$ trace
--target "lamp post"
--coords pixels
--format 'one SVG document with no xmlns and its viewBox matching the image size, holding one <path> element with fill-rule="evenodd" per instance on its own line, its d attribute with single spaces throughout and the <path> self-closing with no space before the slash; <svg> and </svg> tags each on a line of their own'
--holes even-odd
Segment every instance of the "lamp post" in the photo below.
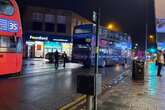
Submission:
<svg viewBox="0 0 165 110">
<path fill-rule="evenodd" d="M 148 0 L 145 0 L 145 23 L 146 21 L 145 28 L 145 35 L 146 39 L 145 40 L 145 59 L 147 57 L 147 53 L 148 45 L 147 39 L 148 41 Z"/>
</svg>

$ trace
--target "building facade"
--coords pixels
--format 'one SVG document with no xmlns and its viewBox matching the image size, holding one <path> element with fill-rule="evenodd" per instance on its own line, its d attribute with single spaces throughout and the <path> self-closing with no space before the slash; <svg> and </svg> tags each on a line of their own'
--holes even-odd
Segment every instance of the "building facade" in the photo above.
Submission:
<svg viewBox="0 0 165 110">
<path fill-rule="evenodd" d="M 71 56 L 72 50 L 72 39 L 74 28 L 76 25 L 83 24 L 91 23 L 91 22 L 75 13 L 71 11 L 58 9 L 51 9 L 43 7 L 38 7 L 28 6 L 25 11 L 23 18 L 23 25 L 24 33 L 23 37 L 24 45 L 24 56 L 27 57 L 34 58 L 32 57 L 37 57 L 44 58 L 47 53 L 50 52 L 54 52 L 57 50 L 60 52 L 64 52 L 64 51 L 69 55 L 67 56 Z"/>
</svg>

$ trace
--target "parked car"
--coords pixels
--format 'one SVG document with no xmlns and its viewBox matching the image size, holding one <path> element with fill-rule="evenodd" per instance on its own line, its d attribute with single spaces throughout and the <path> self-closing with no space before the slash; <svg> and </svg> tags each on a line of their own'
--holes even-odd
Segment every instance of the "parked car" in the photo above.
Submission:
<svg viewBox="0 0 165 110">
<path fill-rule="evenodd" d="M 54 53 L 53 52 L 49 52 L 45 55 L 45 59 L 48 59 L 49 61 L 49 63 L 53 63 L 54 61 Z"/>
</svg>

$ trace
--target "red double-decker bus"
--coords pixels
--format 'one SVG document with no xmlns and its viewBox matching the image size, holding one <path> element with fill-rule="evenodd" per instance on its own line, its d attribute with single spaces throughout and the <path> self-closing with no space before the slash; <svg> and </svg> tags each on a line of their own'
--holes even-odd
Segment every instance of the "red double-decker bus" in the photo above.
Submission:
<svg viewBox="0 0 165 110">
<path fill-rule="evenodd" d="M 19 9 L 15 0 L 0 0 L 0 75 L 3 75 L 20 73 L 22 69 L 22 33 L 22 29 L 20 16 Z"/>
</svg>

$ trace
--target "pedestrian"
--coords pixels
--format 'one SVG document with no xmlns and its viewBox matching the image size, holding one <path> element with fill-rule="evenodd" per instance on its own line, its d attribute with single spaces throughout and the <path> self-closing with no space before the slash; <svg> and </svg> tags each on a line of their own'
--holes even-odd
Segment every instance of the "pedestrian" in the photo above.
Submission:
<svg viewBox="0 0 165 110">
<path fill-rule="evenodd" d="M 55 69 L 58 69 L 59 63 L 59 52 L 56 50 L 55 54 L 54 52 L 55 62 Z"/>
<path fill-rule="evenodd" d="M 128 65 L 127 64 L 127 58 L 124 58 L 124 66 L 126 69 Z"/>
<path fill-rule="evenodd" d="M 164 63 L 164 56 L 162 51 L 160 51 L 162 50 L 158 51 L 157 56 L 157 65 L 158 67 L 157 76 L 161 77 L 161 73 L 160 75 L 162 67 Z"/>
<path fill-rule="evenodd" d="M 65 65 L 67 60 L 67 55 L 65 51 L 64 52 L 62 55 L 63 61 L 63 66 L 65 69 Z"/>
</svg>

